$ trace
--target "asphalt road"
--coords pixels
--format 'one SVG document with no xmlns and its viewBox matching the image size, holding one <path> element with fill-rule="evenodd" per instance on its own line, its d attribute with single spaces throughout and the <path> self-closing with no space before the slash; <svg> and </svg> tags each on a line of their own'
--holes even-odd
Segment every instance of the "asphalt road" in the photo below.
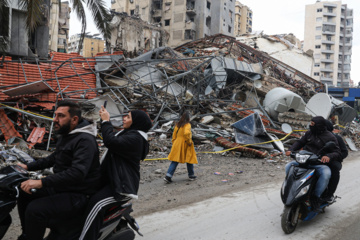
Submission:
<svg viewBox="0 0 360 240">
<path fill-rule="evenodd" d="M 136 218 L 145 237 L 139 237 L 135 239 L 157 240 L 161 239 L 184 240 L 194 240 L 198 239 L 213 240 L 237 240 L 242 239 L 261 240 L 265 239 L 276 240 L 288 239 L 295 240 L 311 239 L 323 240 L 327 239 L 338 240 L 360 240 L 360 230 L 360 186 L 360 152 L 345 160 L 341 174 L 341 180 L 336 194 L 341 197 L 336 203 L 326 209 L 325 214 L 320 214 L 314 219 L 308 222 L 300 222 L 295 232 L 289 235 L 284 234 L 281 228 L 280 216 L 284 207 L 280 198 L 280 189 L 282 182 L 265 183 L 247 190 L 214 198 L 184 207 L 143 216 Z"/>
</svg>

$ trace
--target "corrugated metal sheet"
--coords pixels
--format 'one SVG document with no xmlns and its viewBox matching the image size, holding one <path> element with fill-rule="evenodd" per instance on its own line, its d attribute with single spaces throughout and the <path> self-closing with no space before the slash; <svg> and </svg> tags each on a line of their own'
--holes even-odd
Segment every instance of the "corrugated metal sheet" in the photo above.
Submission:
<svg viewBox="0 0 360 240">
<path fill-rule="evenodd" d="M 34 64 L 5 61 L 2 68 L 0 68 L 0 87 L 19 84 L 33 83 L 42 80 L 47 82 L 47 83 L 55 92 L 41 94 L 38 99 L 41 101 L 47 101 L 56 102 L 56 94 L 60 91 L 56 80 L 46 81 L 46 80 L 58 78 L 60 88 L 63 89 L 68 86 L 67 91 L 72 91 L 91 88 L 96 88 L 96 76 L 92 72 L 96 63 L 94 59 L 88 59 L 88 62 L 82 57 L 76 53 L 66 54 L 68 53 L 52 53 L 52 61 L 45 63 Z M 96 93 L 89 91 L 87 94 L 87 98 L 95 98 Z M 4 101 L 7 97 L 4 93 L 0 92 L 0 101 Z M 70 59 L 74 60 L 73 64 L 68 60 Z M 83 74 L 85 73 L 89 73 L 84 75 L 78 76 L 79 74 Z M 13 86 L 5 89 L 6 90 L 13 88 Z M 64 65 L 64 61 L 68 61 Z"/>
</svg>

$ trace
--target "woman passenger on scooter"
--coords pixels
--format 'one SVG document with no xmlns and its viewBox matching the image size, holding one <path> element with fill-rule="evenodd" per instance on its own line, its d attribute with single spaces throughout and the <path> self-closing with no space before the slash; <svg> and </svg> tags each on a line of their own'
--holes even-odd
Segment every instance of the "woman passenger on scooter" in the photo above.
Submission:
<svg viewBox="0 0 360 240">
<path fill-rule="evenodd" d="M 110 120 L 110 115 L 103 105 L 99 113 L 102 121 L 101 126 L 101 130 L 104 143 L 108 150 L 103 156 L 101 160 L 102 179 L 105 186 L 102 190 L 101 197 L 95 202 L 96 206 L 90 210 L 84 226 L 80 239 L 87 239 L 85 240 L 97 239 L 99 229 L 100 229 L 104 214 L 100 208 L 111 203 L 123 204 L 129 200 L 138 198 L 137 194 L 140 180 L 140 161 L 144 159 L 149 151 L 149 145 L 147 139 L 147 131 L 151 128 L 152 124 L 151 120 L 145 112 L 140 110 L 134 110 L 129 112 L 123 119 L 123 130 L 119 132 L 115 132 Z M 104 202 L 103 206 L 99 201 Z"/>
</svg>

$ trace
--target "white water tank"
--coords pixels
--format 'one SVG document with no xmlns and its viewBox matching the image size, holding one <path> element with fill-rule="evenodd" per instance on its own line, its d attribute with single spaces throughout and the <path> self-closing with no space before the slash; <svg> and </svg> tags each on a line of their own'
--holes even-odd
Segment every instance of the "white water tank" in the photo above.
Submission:
<svg viewBox="0 0 360 240">
<path fill-rule="evenodd" d="M 302 98 L 297 94 L 291 91 L 284 88 L 279 87 L 271 90 L 267 93 L 263 102 L 263 105 L 265 109 L 268 113 L 274 120 L 278 120 L 278 114 L 281 113 L 291 111 L 304 113 L 305 111 L 305 107 L 306 105 Z"/>
</svg>

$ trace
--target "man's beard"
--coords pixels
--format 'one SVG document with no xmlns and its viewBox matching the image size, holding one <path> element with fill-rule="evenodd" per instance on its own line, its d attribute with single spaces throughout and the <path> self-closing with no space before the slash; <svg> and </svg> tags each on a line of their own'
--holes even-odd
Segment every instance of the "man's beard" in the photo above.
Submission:
<svg viewBox="0 0 360 240">
<path fill-rule="evenodd" d="M 66 124 L 65 124 L 62 126 L 58 125 L 61 127 L 57 130 L 55 130 L 55 134 L 65 135 L 69 133 L 70 131 L 70 122 Z"/>
</svg>

